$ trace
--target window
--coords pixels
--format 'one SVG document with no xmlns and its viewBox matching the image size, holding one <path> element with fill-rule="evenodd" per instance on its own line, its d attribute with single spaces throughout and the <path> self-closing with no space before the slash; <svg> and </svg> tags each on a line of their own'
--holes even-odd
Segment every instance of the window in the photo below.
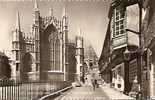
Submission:
<svg viewBox="0 0 155 100">
<path fill-rule="evenodd" d="M 16 51 L 16 60 L 17 60 L 21 59 L 18 57 L 20 56 L 19 51 Z"/>
<path fill-rule="evenodd" d="M 76 51 L 76 55 L 83 55 L 83 51 L 84 53 L 83 48 L 78 48 Z"/>
<path fill-rule="evenodd" d="M 61 56 L 60 53 L 60 48 L 61 50 L 60 45 L 60 41 L 58 37 L 59 36 L 52 36 L 55 34 L 51 34 L 49 37 L 50 52 L 50 64 L 51 70 L 56 71 L 60 71 L 60 67 L 61 69 L 60 64 L 61 63 L 60 60 L 61 59 L 60 56 Z"/>
<path fill-rule="evenodd" d="M 57 37 L 55 44 L 55 53 L 54 51 L 55 55 L 55 70 L 60 70 L 60 42 L 58 38 Z"/>
<path fill-rule="evenodd" d="M 83 64 L 84 60 L 83 56 L 80 56 L 80 64 Z"/>
<path fill-rule="evenodd" d="M 19 71 L 19 63 L 16 63 L 16 71 Z"/>
<path fill-rule="evenodd" d="M 39 64 L 36 64 L 36 71 L 39 71 Z"/>
<path fill-rule="evenodd" d="M 50 64 L 51 70 L 52 70 L 56 69 L 54 67 L 54 39 L 52 35 L 52 33 L 49 37 L 49 39 L 50 45 L 49 43 L 50 47 Z"/>
<path fill-rule="evenodd" d="M 40 55 L 37 51 L 36 56 L 36 61 L 39 61 L 40 59 Z"/>
<path fill-rule="evenodd" d="M 16 43 L 15 45 L 16 47 L 14 48 L 19 49 L 19 43 Z"/>
<path fill-rule="evenodd" d="M 124 34 L 125 30 L 124 32 L 124 26 L 125 22 L 124 24 L 125 16 L 125 8 L 117 7 L 114 11 L 113 18 L 114 16 L 113 22 L 114 26 L 113 24 L 113 37 L 116 37 L 120 35 Z"/>
</svg>

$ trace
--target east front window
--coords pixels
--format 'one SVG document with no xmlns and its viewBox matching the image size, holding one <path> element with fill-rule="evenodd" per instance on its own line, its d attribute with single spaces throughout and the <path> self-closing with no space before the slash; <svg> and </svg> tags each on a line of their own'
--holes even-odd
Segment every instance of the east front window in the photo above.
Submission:
<svg viewBox="0 0 155 100">
<path fill-rule="evenodd" d="M 55 34 L 51 34 L 49 37 L 50 42 L 49 40 L 50 44 L 49 43 L 50 48 L 50 66 L 52 71 L 60 71 L 61 70 L 60 67 L 61 67 L 60 64 L 60 58 L 61 60 L 60 55 L 60 41 L 57 35 Z"/>
</svg>

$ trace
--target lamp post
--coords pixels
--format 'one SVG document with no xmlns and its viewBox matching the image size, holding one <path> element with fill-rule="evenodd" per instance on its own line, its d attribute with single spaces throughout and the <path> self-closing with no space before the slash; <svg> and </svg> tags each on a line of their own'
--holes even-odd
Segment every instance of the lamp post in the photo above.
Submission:
<svg viewBox="0 0 155 100">
<path fill-rule="evenodd" d="M 130 50 L 129 52 L 127 45 L 126 48 L 126 49 L 124 53 L 124 59 L 127 61 L 129 61 L 131 56 Z"/>
<path fill-rule="evenodd" d="M 138 94 L 140 89 L 139 88 L 140 86 L 138 82 L 137 75 L 138 77 L 137 72 L 136 74 L 133 81 L 132 82 L 131 92 L 130 90 L 129 95 L 134 97 L 137 98 L 138 97 L 137 93 Z M 126 50 L 124 52 L 124 59 L 126 60 L 127 64 L 126 66 L 128 67 L 128 72 L 129 70 L 129 62 L 131 58 L 131 54 L 136 53 L 138 52 L 136 51 L 129 51 L 127 46 L 126 45 Z M 129 77 L 128 76 L 128 78 L 129 78 Z"/>
</svg>

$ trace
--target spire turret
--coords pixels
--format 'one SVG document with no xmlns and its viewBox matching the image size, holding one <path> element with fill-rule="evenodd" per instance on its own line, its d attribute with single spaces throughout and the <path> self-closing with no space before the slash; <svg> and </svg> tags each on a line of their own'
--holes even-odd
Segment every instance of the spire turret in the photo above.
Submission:
<svg viewBox="0 0 155 100">
<path fill-rule="evenodd" d="M 37 0 L 35 0 L 34 5 L 34 9 L 35 11 L 39 11 L 38 7 Z"/>
<path fill-rule="evenodd" d="M 37 0 L 35 0 L 34 5 L 34 23 L 35 25 L 39 25 L 40 12 L 39 11 L 38 7 Z"/>
<path fill-rule="evenodd" d="M 63 17 L 63 27 L 66 29 L 64 30 L 68 30 L 68 20 L 66 8 L 64 6 L 63 10 L 63 14 L 62 12 L 63 16 L 62 19 Z"/>
<path fill-rule="evenodd" d="M 16 24 L 15 29 L 19 30 L 19 32 L 21 28 L 20 27 L 20 20 L 19 11 L 17 11 L 16 18 Z"/>
<path fill-rule="evenodd" d="M 66 7 L 64 7 L 63 10 L 62 16 L 65 17 L 63 16 L 67 16 Z"/>
<path fill-rule="evenodd" d="M 53 8 L 50 8 L 49 15 L 50 16 L 52 17 L 53 15 Z"/>
<path fill-rule="evenodd" d="M 84 36 L 84 32 L 80 27 L 80 35 L 78 36 L 83 37 Z"/>
</svg>

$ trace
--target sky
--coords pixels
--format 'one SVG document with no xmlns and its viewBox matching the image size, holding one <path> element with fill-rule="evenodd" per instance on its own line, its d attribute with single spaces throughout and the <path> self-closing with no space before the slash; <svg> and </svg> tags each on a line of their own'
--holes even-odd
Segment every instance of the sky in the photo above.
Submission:
<svg viewBox="0 0 155 100">
<path fill-rule="evenodd" d="M 109 18 L 108 20 L 109 1 L 107 0 L 91 2 L 81 1 L 70 1 L 72 2 L 64 1 L 66 2 L 62 1 L 61 2 L 52 0 L 53 1 L 47 0 L 42 1 L 37 1 L 41 16 L 43 17 L 49 15 L 49 11 L 51 7 L 54 9 L 54 16 L 60 19 L 62 18 L 63 8 L 66 7 L 69 23 L 69 38 L 71 39 L 75 39 L 75 36 L 79 34 L 80 30 L 81 29 L 83 33 L 84 40 L 84 44 L 89 42 L 94 48 L 98 56 L 100 56 L 100 55 L 102 48 L 108 23 Z M 29 1 L 23 0 L 19 0 L 17 1 L 0 1 L 0 50 L 11 50 L 12 46 L 11 42 L 12 38 L 12 32 L 15 27 L 16 18 L 16 14 L 18 10 L 20 15 L 21 28 L 25 33 L 29 33 L 31 31 L 31 27 L 33 22 L 34 5 L 34 1 L 28 0 Z"/>
</svg>

